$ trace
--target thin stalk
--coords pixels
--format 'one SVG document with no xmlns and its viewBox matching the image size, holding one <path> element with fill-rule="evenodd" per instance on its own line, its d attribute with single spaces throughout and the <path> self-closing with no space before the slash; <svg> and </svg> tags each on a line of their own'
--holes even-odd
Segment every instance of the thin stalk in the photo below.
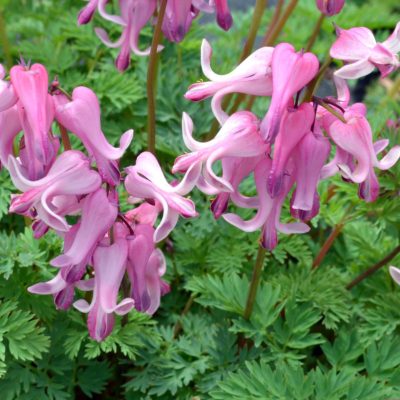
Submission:
<svg viewBox="0 0 400 400">
<path fill-rule="evenodd" d="M 253 49 L 257 34 L 261 21 L 264 12 L 268 4 L 268 0 L 257 0 L 254 10 L 251 24 L 248 36 L 240 57 L 240 62 L 241 62 L 248 57 Z M 209 132 L 206 137 L 206 141 L 212 139 L 216 134 L 219 128 L 219 122 L 215 119 L 213 122 Z M 225 109 L 229 106 L 233 96 L 232 94 L 225 96 L 225 97 L 222 103 L 222 108 Z"/>
<path fill-rule="evenodd" d="M 314 269 L 318 268 L 324 259 L 326 255 L 332 246 L 337 237 L 339 236 L 344 226 L 344 222 L 340 222 L 342 223 L 337 224 L 332 231 L 326 240 L 317 256 L 316 257 L 313 263 L 312 268 Z"/>
<path fill-rule="evenodd" d="M 311 81 L 307 87 L 307 89 L 303 99 L 303 102 L 307 102 L 311 101 L 314 94 L 318 88 L 320 84 L 321 83 L 326 71 L 329 67 L 332 61 L 332 59 L 329 55 L 321 67 L 316 77 Z"/>
<path fill-rule="evenodd" d="M 265 45 L 272 45 L 276 40 L 283 29 L 287 21 L 291 15 L 295 8 L 298 2 L 298 0 L 291 0 L 280 19 L 276 24 L 276 25 L 271 33 L 270 37 L 268 38 L 268 42 L 265 43 Z"/>
<path fill-rule="evenodd" d="M 249 289 L 246 305 L 243 316 L 246 320 L 250 319 L 253 310 L 257 292 L 261 276 L 261 274 L 265 259 L 266 251 L 260 244 L 259 246 L 256 261 L 253 271 L 252 278 Z"/>
<path fill-rule="evenodd" d="M 182 329 L 182 324 L 181 319 L 188 313 L 194 302 L 194 300 L 196 296 L 193 293 L 189 298 L 185 305 L 183 310 L 179 319 L 176 323 L 174 327 L 173 338 L 175 339 L 178 335 Z"/>
<path fill-rule="evenodd" d="M 244 47 L 241 56 L 240 61 L 242 61 L 249 56 L 253 49 L 257 34 L 264 12 L 268 5 L 268 0 L 257 0 L 254 10 L 251 24 L 249 33 Z"/>
<path fill-rule="evenodd" d="M 321 14 L 314 29 L 310 38 L 306 46 L 305 51 L 307 52 L 311 50 L 317 38 L 322 26 L 322 24 L 325 18 L 325 15 L 321 13 Z"/>
<path fill-rule="evenodd" d="M 270 38 L 273 31 L 280 18 L 282 10 L 285 0 L 278 0 L 277 4 L 276 5 L 275 10 L 268 28 L 263 40 L 263 45 L 265 45 L 270 42 Z"/>
<path fill-rule="evenodd" d="M 65 127 L 59 123 L 58 123 L 61 135 L 61 139 L 63 144 L 64 150 L 65 151 L 71 150 L 72 147 L 70 142 L 68 133 Z"/>
<path fill-rule="evenodd" d="M 6 63 L 7 68 L 10 69 L 13 65 L 11 52 L 11 48 L 6 29 L 6 24 L 3 13 L 3 10 L 0 9 L 0 40 L 1 46 L 3 49 L 4 56 Z"/>
<path fill-rule="evenodd" d="M 147 78 L 148 115 L 148 150 L 155 155 L 156 129 L 156 112 L 155 85 L 157 69 L 158 55 L 157 49 L 161 39 L 161 28 L 165 13 L 167 2 L 167 0 L 161 0 L 161 3 L 153 37 L 151 47 Z"/>
<path fill-rule="evenodd" d="M 400 252 L 400 245 L 398 245 L 395 249 L 380 261 L 362 273 L 352 281 L 346 286 L 346 289 L 350 290 L 355 286 L 371 275 L 373 274 L 388 263 L 397 256 Z"/>
</svg>

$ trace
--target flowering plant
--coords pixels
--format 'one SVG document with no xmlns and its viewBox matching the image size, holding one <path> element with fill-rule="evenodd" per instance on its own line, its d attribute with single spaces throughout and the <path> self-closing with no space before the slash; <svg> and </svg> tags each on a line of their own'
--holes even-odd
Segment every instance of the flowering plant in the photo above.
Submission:
<svg viewBox="0 0 400 400">
<path fill-rule="evenodd" d="M 0 387 L 5 398 L 172 398 L 371 399 L 394 398 L 400 394 L 396 371 L 400 364 L 396 352 L 399 329 L 399 223 L 400 201 L 399 79 L 400 23 L 394 13 L 397 4 L 347 1 L 279 1 L 274 5 L 258 0 L 239 12 L 233 0 L 134 0 L 63 1 L 24 5 L 0 3 L 0 36 L 4 57 L 0 69 L 0 209 L 3 264 L 0 268 Z M 40 14 L 42 25 L 35 30 L 29 29 Z"/>
</svg>

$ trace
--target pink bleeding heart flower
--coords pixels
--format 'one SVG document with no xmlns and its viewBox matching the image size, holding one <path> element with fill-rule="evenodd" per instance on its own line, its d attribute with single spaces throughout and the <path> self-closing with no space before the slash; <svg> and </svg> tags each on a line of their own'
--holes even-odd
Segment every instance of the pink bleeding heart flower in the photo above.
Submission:
<svg viewBox="0 0 400 400">
<path fill-rule="evenodd" d="M 340 13 L 344 6 L 345 2 L 345 0 L 316 0 L 316 4 L 319 10 L 325 15 L 330 17 Z"/>
<path fill-rule="evenodd" d="M 134 235 L 132 239 L 128 239 L 128 265 L 127 270 L 131 283 L 132 296 L 135 301 L 135 307 L 138 311 L 145 312 L 150 315 L 154 314 L 160 305 L 160 300 L 161 296 L 169 292 L 169 285 L 161 279 L 166 270 L 166 264 L 164 256 L 160 249 L 155 249 L 154 239 L 154 230 L 151 225 L 138 224 L 134 230 Z"/>
<path fill-rule="evenodd" d="M 28 160 L 27 167 L 29 178 L 33 180 L 40 179 L 45 175 L 56 156 L 57 150 L 54 146 L 54 142 L 49 139 L 51 125 L 54 117 L 54 107 L 52 99 L 48 92 L 48 75 L 44 66 L 40 64 L 35 64 L 31 67 L 17 66 L 12 67 L 10 72 L 11 82 L 17 95 L 19 100 L 17 104 L 19 112 L 19 116 L 24 134 L 24 140 Z"/>
<path fill-rule="evenodd" d="M 5 70 L 2 64 L 0 64 L 0 112 L 4 111 L 15 105 L 18 100 L 18 98 L 12 85 L 11 82 L 3 80 L 5 76 Z"/>
<path fill-rule="evenodd" d="M 56 120 L 67 129 L 79 137 L 88 151 L 95 159 L 100 174 L 106 182 L 112 185 L 117 185 L 120 181 L 120 173 L 116 161 L 121 158 L 125 151 L 131 143 L 133 136 L 133 130 L 129 130 L 123 134 L 120 140 L 120 147 L 116 148 L 110 145 L 103 133 L 101 128 L 100 109 L 99 103 L 96 94 L 88 88 L 84 87 L 76 87 L 72 94 L 72 101 L 70 101 L 62 94 L 54 96 L 56 107 Z"/>
<path fill-rule="evenodd" d="M 100 1 L 99 6 L 99 12 L 102 17 L 124 27 L 121 37 L 115 43 L 111 42 L 108 35 L 104 29 L 98 28 L 95 29 L 96 34 L 105 45 L 111 48 L 121 48 L 121 49 L 116 61 L 116 66 L 119 71 L 124 71 L 129 67 L 130 61 L 130 55 L 131 51 L 135 54 L 141 56 L 147 56 L 150 52 L 150 48 L 143 51 L 139 49 L 138 43 L 140 33 L 144 26 L 148 23 L 156 9 L 157 0 L 119 0 L 121 16 L 109 15 L 105 10 L 105 1 Z M 162 46 L 159 46 L 158 51 L 162 50 Z"/>
<path fill-rule="evenodd" d="M 131 196 L 145 200 L 155 200 L 159 202 L 163 209 L 163 216 L 161 221 L 154 234 L 154 241 L 158 242 L 164 239 L 172 230 L 175 226 L 180 215 L 186 218 L 189 218 L 197 216 L 194 203 L 190 200 L 183 197 L 192 190 L 196 183 L 200 172 L 200 165 L 196 164 L 190 167 L 181 182 L 174 186 L 168 183 L 156 158 L 150 152 L 144 152 L 138 156 L 135 165 L 126 169 L 127 175 L 125 182 L 126 189 Z"/>
<path fill-rule="evenodd" d="M 76 211 L 77 197 L 83 195 L 90 193 L 98 189 L 101 184 L 101 179 L 97 172 L 90 169 L 90 165 L 87 158 L 82 152 L 71 150 L 61 154 L 56 160 L 45 177 L 39 180 L 33 181 L 26 178 L 23 172 L 23 168 L 19 162 L 11 155 L 9 159 L 9 166 L 11 178 L 15 186 L 24 193 L 20 195 L 14 195 L 11 202 L 10 211 L 24 215 L 36 217 L 57 231 L 68 231 L 70 227 L 64 217 L 71 209 Z M 69 202 L 66 197 L 70 198 Z"/>
<path fill-rule="evenodd" d="M 226 157 L 255 157 L 265 153 L 268 147 L 261 138 L 259 131 L 259 122 L 255 115 L 250 112 L 242 111 L 234 114 L 227 120 L 214 139 L 204 143 L 198 142 L 192 137 L 193 123 L 190 117 L 184 112 L 182 121 L 183 137 L 185 144 L 192 152 L 178 157 L 175 161 L 172 172 L 185 172 L 197 165 L 201 166 L 203 177 L 207 184 L 216 189 L 217 192 L 234 192 L 232 186 L 227 180 L 222 177 L 218 177 L 213 170 L 213 166 L 218 160 L 222 160 Z"/>
<path fill-rule="evenodd" d="M 338 28 L 336 29 L 338 37 L 336 41 L 331 47 L 330 54 L 333 58 L 344 60 L 347 64 L 334 73 L 337 76 L 346 79 L 357 79 L 369 74 L 376 68 L 378 68 L 383 78 L 400 67 L 399 58 L 397 54 L 400 50 L 400 21 L 396 27 L 392 35 L 385 41 L 381 43 L 377 43 L 373 34 L 368 28 L 362 27 L 352 28 L 348 30 Z"/>
<path fill-rule="evenodd" d="M 78 25 L 83 25 L 89 23 L 92 19 L 95 12 L 98 6 L 99 2 L 99 0 L 89 0 L 87 5 L 82 9 L 79 11 L 77 22 L 78 20 Z"/>
<path fill-rule="evenodd" d="M 86 271 L 86 267 L 92 255 L 90 252 L 78 265 L 71 265 L 61 268 L 56 276 L 49 281 L 36 284 L 28 288 L 28 292 L 42 295 L 46 295 L 50 294 L 53 295 L 55 305 L 57 309 L 67 310 L 72 305 L 73 301 L 76 283 L 81 280 Z M 64 237 L 64 252 L 68 251 L 73 243 L 80 226 L 80 223 L 76 223 Z"/>
<path fill-rule="evenodd" d="M 246 232 L 252 232 L 262 228 L 262 236 L 263 234 L 262 245 L 269 250 L 273 250 L 276 246 L 278 241 L 277 236 L 277 231 L 288 234 L 297 233 L 304 233 L 308 232 L 310 228 L 302 222 L 285 224 L 280 222 L 280 216 L 283 203 L 286 197 L 293 185 L 293 165 L 289 166 L 288 174 L 283 178 L 283 188 L 280 194 L 276 198 L 271 198 L 267 191 L 266 178 L 270 173 L 272 166 L 272 159 L 266 158 L 257 165 L 254 173 L 254 177 L 258 194 L 256 203 L 258 203 L 256 215 L 252 219 L 245 221 L 237 215 L 232 213 L 224 214 L 223 218 L 229 223 Z"/>
<path fill-rule="evenodd" d="M 397 162 L 400 157 L 400 146 L 395 146 L 379 161 L 376 155 L 387 146 L 388 141 L 381 141 L 373 144 L 371 128 L 365 116 L 350 107 L 344 115 L 346 123 L 336 120 L 330 127 L 328 132 L 333 141 L 344 151 L 350 154 L 357 161 L 357 165 L 350 164 L 340 164 L 338 165 L 344 177 L 356 183 L 360 183 L 360 196 L 368 201 L 374 201 L 378 195 L 379 191 L 379 185 L 374 172 L 374 167 L 382 170 L 386 170 L 390 168 Z"/>
<path fill-rule="evenodd" d="M 245 158 L 237 157 L 227 157 L 222 160 L 223 179 L 231 184 L 233 192 L 223 192 L 218 194 L 211 204 L 211 209 L 215 219 L 219 219 L 226 210 L 230 199 L 237 207 L 252 208 L 257 207 L 259 203 L 258 199 L 254 202 L 254 198 L 242 195 L 239 191 L 239 186 L 242 181 L 253 172 L 258 163 L 265 157 L 263 154 L 262 156 Z"/>
<path fill-rule="evenodd" d="M 212 0 L 215 4 L 217 20 L 218 25 L 223 29 L 227 31 L 231 28 L 233 21 L 231 13 L 228 4 L 228 0 Z"/>
<path fill-rule="evenodd" d="M 90 336 L 97 341 L 102 341 L 111 333 L 114 325 L 114 314 L 123 315 L 129 312 L 134 306 L 134 300 L 131 298 L 126 298 L 117 304 L 119 291 L 126 268 L 128 248 L 126 240 L 122 239 L 117 239 L 114 244 L 107 246 L 98 246 L 94 252 L 93 257 L 93 265 L 95 274 L 92 300 L 90 304 L 83 299 L 77 301 L 72 305 L 80 311 L 88 314 L 88 318 L 87 322 Z M 88 284 L 83 282 L 82 288 Z"/>
<path fill-rule="evenodd" d="M 292 155 L 294 164 L 294 176 L 296 183 L 296 188 L 291 205 L 292 209 L 304 211 L 312 211 L 315 207 L 320 208 L 315 204 L 318 197 L 317 192 L 317 186 L 320 179 L 320 174 L 323 167 L 330 154 L 331 146 L 328 139 L 320 133 L 314 133 L 309 131 L 297 145 Z"/>
<path fill-rule="evenodd" d="M 178 43 L 182 41 L 189 29 L 191 25 L 193 19 L 195 15 L 192 11 L 192 0 L 168 0 L 166 7 L 165 15 L 163 21 L 162 26 L 162 30 L 167 39 L 173 42 Z"/>
<path fill-rule="evenodd" d="M 314 120 L 314 111 L 313 106 L 309 103 L 303 103 L 298 109 L 294 108 L 284 112 L 280 126 L 279 134 L 277 136 L 274 148 L 272 165 L 267 183 L 268 192 L 271 197 L 275 197 L 279 195 L 283 188 L 284 177 L 287 172 L 287 168 L 288 162 L 294 151 L 304 137 L 311 132 L 311 128 Z"/>
<path fill-rule="evenodd" d="M 250 95 L 265 96 L 270 96 L 272 93 L 272 75 L 271 66 L 272 56 L 274 49 L 271 47 L 264 47 L 257 50 L 248 57 L 231 72 L 225 75 L 219 75 L 213 72 L 210 64 L 212 53 L 212 49 L 209 43 L 204 39 L 202 43 L 201 52 L 201 62 L 203 73 L 210 81 L 197 83 L 190 86 L 185 96 L 188 100 L 199 101 L 212 96 L 212 109 L 215 116 L 221 124 L 225 123 L 229 116 L 222 110 L 222 101 L 225 95 L 232 93 L 242 93 Z"/>
<path fill-rule="evenodd" d="M 50 263 L 53 266 L 61 268 L 73 265 L 77 265 L 86 260 L 93 250 L 102 239 L 113 224 L 117 216 L 118 212 L 117 205 L 111 202 L 107 196 L 106 191 L 102 188 L 100 188 L 86 197 L 82 201 L 82 213 L 79 228 L 76 233 L 70 246 L 63 251 L 65 253 L 53 259 Z"/>
<path fill-rule="evenodd" d="M 269 142 L 273 143 L 279 131 L 280 123 L 282 115 L 291 102 L 294 95 L 301 90 L 318 74 L 319 64 L 318 58 L 314 54 L 301 51 L 296 53 L 294 47 L 287 43 L 282 43 L 275 47 L 272 58 L 272 73 L 273 89 L 270 107 L 261 124 L 261 130 L 263 138 Z"/>
</svg>

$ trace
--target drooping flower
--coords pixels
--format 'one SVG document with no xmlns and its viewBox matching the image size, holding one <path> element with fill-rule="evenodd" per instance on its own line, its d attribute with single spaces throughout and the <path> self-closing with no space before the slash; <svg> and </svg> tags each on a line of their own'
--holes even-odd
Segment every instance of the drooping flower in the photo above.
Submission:
<svg viewBox="0 0 400 400">
<path fill-rule="evenodd" d="M 30 180 L 26 178 L 23 172 L 23 167 L 19 161 L 12 156 L 9 159 L 9 166 L 11 178 L 16 187 L 24 193 L 20 195 L 14 195 L 11 202 L 10 211 L 16 213 L 31 217 L 42 221 L 48 226 L 58 231 L 68 231 L 70 227 L 64 216 L 79 208 L 78 204 L 78 197 L 95 191 L 101 186 L 101 179 L 97 172 L 90 169 L 90 164 L 88 159 L 82 152 L 71 150 L 61 154 L 56 160 L 45 177 L 38 180 Z"/>
<path fill-rule="evenodd" d="M 316 4 L 318 8 L 324 15 L 329 16 L 329 17 L 340 13 L 345 4 L 345 0 L 316 0 Z"/>
<path fill-rule="evenodd" d="M 115 43 L 111 42 L 108 35 L 104 29 L 100 28 L 95 29 L 96 34 L 106 46 L 113 48 L 121 48 L 120 52 L 116 60 L 116 66 L 119 71 L 124 71 L 129 67 L 131 51 L 137 55 L 144 56 L 150 54 L 150 48 L 143 51 L 139 49 L 139 35 L 144 26 L 148 23 L 156 8 L 157 0 L 119 0 L 120 12 L 120 16 L 110 15 L 105 10 L 105 1 L 100 1 L 99 8 L 100 15 L 104 18 L 123 27 L 123 31 L 121 36 Z M 159 51 L 163 48 L 159 46 Z"/>
<path fill-rule="evenodd" d="M 98 6 L 99 2 L 99 0 L 89 0 L 87 5 L 82 9 L 79 11 L 77 22 L 78 20 L 78 25 L 83 25 L 89 23 L 92 19 L 95 12 Z"/>
<path fill-rule="evenodd" d="M 72 102 L 63 94 L 55 95 L 56 112 L 55 115 L 58 122 L 81 139 L 89 154 L 94 157 L 100 174 L 106 182 L 112 185 L 117 185 L 120 181 L 120 174 L 116 160 L 120 159 L 130 144 L 133 137 L 133 130 L 129 130 L 123 134 L 120 140 L 120 147 L 116 148 L 110 145 L 103 133 L 101 128 L 100 111 L 99 103 L 96 94 L 88 88 L 84 87 L 76 87 L 72 94 Z"/>
<path fill-rule="evenodd" d="M 159 308 L 161 296 L 169 292 L 169 285 L 161 279 L 166 270 L 166 264 L 164 256 L 161 250 L 155 248 L 154 238 L 154 228 L 149 224 L 140 224 L 135 226 L 134 231 L 134 236 L 128 239 L 128 259 L 127 270 L 131 283 L 131 295 L 135 301 L 135 307 L 138 311 L 145 312 L 151 315 Z"/>
<path fill-rule="evenodd" d="M 186 98 L 193 101 L 199 101 L 212 96 L 212 109 L 215 116 L 221 124 L 225 123 L 229 116 L 222 110 L 222 101 L 225 96 L 230 93 L 242 93 L 250 95 L 265 96 L 270 96 L 272 93 L 272 81 L 271 66 L 272 56 L 274 49 L 271 47 L 264 47 L 255 51 L 231 72 L 225 75 L 217 75 L 212 69 L 210 64 L 212 53 L 212 49 L 207 40 L 203 39 L 201 50 L 201 61 L 203 74 L 211 81 L 192 84 L 185 95 Z"/>
<path fill-rule="evenodd" d="M 329 54 L 334 58 L 345 61 L 346 65 L 335 72 L 336 76 L 346 79 L 357 79 L 369 74 L 376 68 L 378 68 L 383 78 L 400 67 L 399 56 L 396 54 L 400 52 L 400 21 L 391 36 L 385 41 L 381 43 L 377 43 L 373 34 L 368 28 L 362 27 L 352 28 L 348 30 L 342 29 L 338 27 L 336 29 L 338 37 L 336 41 L 332 46 Z"/>
<path fill-rule="evenodd" d="M 312 53 L 296 52 L 293 46 L 287 43 L 282 43 L 275 47 L 272 58 L 272 75 L 273 89 L 271 103 L 268 112 L 262 122 L 261 127 L 262 137 L 269 142 L 273 143 L 279 131 L 280 123 L 283 114 L 287 107 L 292 105 L 291 102 L 294 95 L 301 90 L 316 76 L 319 66 L 319 62 L 316 56 Z"/>
<path fill-rule="evenodd" d="M 93 265 L 95 274 L 92 300 L 90 304 L 83 299 L 77 301 L 72 305 L 80 311 L 88 314 L 88 318 L 87 322 L 90 335 L 95 341 L 103 341 L 111 332 L 114 325 L 114 314 L 123 315 L 129 312 L 134 306 L 134 300 L 131 298 L 126 298 L 117 304 L 119 289 L 125 272 L 128 249 L 126 240 L 117 238 L 114 244 L 103 246 L 98 246 L 94 252 L 93 257 Z"/>
<path fill-rule="evenodd" d="M 317 186 L 320 179 L 321 170 L 329 156 L 331 148 L 330 141 L 319 132 L 316 133 L 309 131 L 301 140 L 296 147 L 292 155 L 294 163 L 294 176 L 296 183 L 296 189 L 293 194 L 293 198 L 291 202 L 291 210 L 298 210 L 300 216 L 304 216 L 299 219 L 304 220 L 314 213 L 312 211 L 319 208 L 319 203 L 317 191 Z"/>
<path fill-rule="evenodd" d="M 262 245 L 269 250 L 273 250 L 278 243 L 277 236 L 278 231 L 288 234 L 295 233 L 304 233 L 308 232 L 310 228 L 305 224 L 301 222 L 287 223 L 280 223 L 281 210 L 286 197 L 292 187 L 294 182 L 293 173 L 293 164 L 288 166 L 288 174 L 283 177 L 282 184 L 282 190 L 275 198 L 271 198 L 267 191 L 266 178 L 270 173 L 272 166 L 272 159 L 266 158 L 259 163 L 255 169 L 254 176 L 258 196 L 255 202 L 257 210 L 256 214 L 252 219 L 245 221 L 237 215 L 232 213 L 224 214 L 222 217 L 231 224 L 246 232 L 252 232 L 262 228 Z"/>
<path fill-rule="evenodd" d="M 251 197 L 246 197 L 239 192 L 239 186 L 242 181 L 253 172 L 258 163 L 266 156 L 264 155 L 253 157 L 248 157 L 244 158 L 240 157 L 227 157 L 222 160 L 222 167 L 223 173 L 222 178 L 230 184 L 234 192 L 222 192 L 216 190 L 217 197 L 211 202 L 211 210 L 213 213 L 215 219 L 220 218 L 222 214 L 226 212 L 230 199 L 236 206 L 241 207 L 250 208 L 258 206 L 258 200 Z M 265 153 L 268 153 L 267 148 Z"/>
<path fill-rule="evenodd" d="M 274 148 L 272 164 L 267 184 L 268 192 L 271 197 L 276 197 L 282 191 L 284 177 L 287 172 L 288 167 L 287 166 L 289 159 L 297 146 L 304 136 L 311 132 L 311 127 L 314 120 L 314 109 L 310 103 L 304 103 L 298 108 L 287 111 L 283 114 L 279 132 L 277 136 Z"/>
<path fill-rule="evenodd" d="M 266 152 L 267 146 L 260 137 L 259 128 L 259 121 L 252 112 L 242 111 L 234 114 L 229 118 L 218 133 L 215 138 L 205 143 L 198 142 L 192 137 L 193 123 L 188 115 L 184 112 L 182 121 L 183 137 L 185 144 L 192 152 L 178 157 L 175 161 L 172 172 L 185 172 L 197 165 L 201 166 L 202 170 L 202 176 L 207 184 L 221 192 L 233 192 L 232 185 L 222 177 L 218 177 L 213 170 L 214 163 L 227 157 L 240 157 L 245 158 L 258 156 Z"/>
<path fill-rule="evenodd" d="M 350 154 L 357 161 L 357 165 L 351 164 L 340 164 L 339 167 L 344 177 L 356 183 L 364 184 L 360 188 L 360 193 L 361 197 L 368 201 L 373 201 L 377 198 L 379 191 L 379 185 L 374 171 L 374 167 L 384 170 L 391 168 L 397 162 L 400 157 L 400 146 L 395 146 L 380 160 L 377 159 L 377 155 L 387 144 L 387 142 L 380 142 L 378 146 L 374 148 L 371 128 L 365 116 L 350 107 L 348 111 L 345 112 L 344 117 L 347 123 L 337 120 L 331 124 L 328 131 L 330 136 L 333 140 L 341 149 Z"/>
<path fill-rule="evenodd" d="M 82 212 L 79 227 L 71 245 L 68 249 L 64 249 L 64 254 L 53 259 L 50 263 L 53 266 L 60 268 L 79 264 L 85 260 L 90 256 L 97 245 L 103 238 L 115 221 L 118 212 L 117 205 L 110 201 L 104 189 L 100 188 L 83 199 Z"/>
<path fill-rule="evenodd" d="M 35 180 L 40 179 L 45 175 L 56 157 L 58 145 L 56 140 L 49 140 L 50 136 L 50 130 L 54 115 L 54 107 L 52 98 L 48 93 L 48 75 L 44 66 L 40 64 L 35 64 L 31 67 L 19 66 L 12 67 L 10 72 L 11 82 L 19 100 L 17 104 L 20 122 L 24 133 L 24 144 L 26 148 L 26 161 L 25 165 L 29 179 Z"/>
<path fill-rule="evenodd" d="M 215 3 L 217 22 L 220 27 L 227 31 L 231 28 L 233 21 L 228 4 L 228 0 L 211 0 L 210 3 Z"/>
<path fill-rule="evenodd" d="M 135 198 L 146 200 L 158 201 L 161 205 L 163 210 L 163 216 L 161 221 L 154 233 L 154 241 L 158 242 L 164 239 L 172 230 L 175 226 L 180 215 L 186 218 L 194 217 L 198 215 L 195 209 L 194 203 L 189 199 L 182 197 L 192 190 L 196 183 L 200 172 L 200 167 L 196 164 L 189 168 L 186 174 L 180 183 L 174 186 L 168 183 L 156 158 L 150 152 L 144 152 L 138 156 L 135 165 L 126 169 L 127 175 L 125 182 L 125 186 L 128 193 Z"/>
</svg>

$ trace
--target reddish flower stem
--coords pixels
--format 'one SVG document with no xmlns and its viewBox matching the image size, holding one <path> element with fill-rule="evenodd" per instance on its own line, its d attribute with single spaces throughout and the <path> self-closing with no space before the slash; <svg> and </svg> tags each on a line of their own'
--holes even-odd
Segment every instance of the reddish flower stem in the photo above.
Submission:
<svg viewBox="0 0 400 400">
<path fill-rule="evenodd" d="M 148 150 L 155 155 L 156 129 L 156 102 L 155 95 L 157 69 L 158 55 L 157 49 L 161 39 L 161 28 L 165 13 L 167 2 L 167 0 L 162 0 L 160 7 L 152 41 L 148 68 L 147 79 L 148 114 Z"/>
<path fill-rule="evenodd" d="M 255 265 L 254 267 L 248 295 L 246 305 L 243 316 L 243 318 L 247 320 L 250 319 L 253 310 L 257 292 L 260 280 L 266 254 L 266 250 L 260 244 L 259 246 Z"/>
<path fill-rule="evenodd" d="M 69 138 L 68 133 L 65 127 L 59 123 L 58 123 L 61 135 L 62 143 L 63 143 L 64 151 L 72 150 L 71 149 L 71 144 Z"/>
<path fill-rule="evenodd" d="M 397 256 L 400 252 L 400 245 L 398 245 L 395 249 L 380 261 L 362 273 L 347 285 L 346 288 L 347 290 L 351 290 L 352 288 L 377 271 L 388 263 Z"/>
<path fill-rule="evenodd" d="M 314 261 L 312 267 L 314 269 L 318 268 L 321 263 L 332 246 L 335 240 L 339 235 L 344 227 L 344 223 L 342 222 L 335 226 L 331 233 L 326 240 L 317 256 Z"/>
</svg>

